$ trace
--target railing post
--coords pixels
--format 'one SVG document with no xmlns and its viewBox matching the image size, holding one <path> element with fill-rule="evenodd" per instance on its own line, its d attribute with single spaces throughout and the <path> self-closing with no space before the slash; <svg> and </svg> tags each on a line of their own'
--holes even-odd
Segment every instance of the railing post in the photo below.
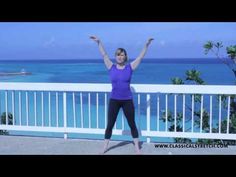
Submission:
<svg viewBox="0 0 236 177">
<path fill-rule="evenodd" d="M 139 122 L 138 120 L 139 124 L 138 126 L 140 134 L 140 136 L 142 132 L 141 127 L 141 122 L 140 111 L 141 113 L 140 108 L 141 108 L 140 101 L 140 93 L 138 93 L 138 118 Z M 123 123 L 122 121 L 123 124 L 124 121 L 122 116 L 122 118 Z M 123 114 L 122 113 L 122 115 L 123 115 Z M 122 125 L 122 127 L 123 127 L 123 126 Z"/>
<path fill-rule="evenodd" d="M 150 130 L 150 94 L 147 94 L 146 100 L 147 104 L 147 131 L 149 134 Z M 150 143 L 150 136 L 147 136 L 147 143 Z"/>
<path fill-rule="evenodd" d="M 66 92 L 63 92 L 63 113 L 64 127 L 64 139 L 67 139 L 67 130 L 66 132 L 67 126 L 67 114 L 66 99 Z"/>
<path fill-rule="evenodd" d="M 157 131 L 160 131 L 160 127 L 159 123 L 160 119 L 160 113 L 159 115 L 160 109 L 160 92 L 158 92 L 157 95 Z"/>
</svg>

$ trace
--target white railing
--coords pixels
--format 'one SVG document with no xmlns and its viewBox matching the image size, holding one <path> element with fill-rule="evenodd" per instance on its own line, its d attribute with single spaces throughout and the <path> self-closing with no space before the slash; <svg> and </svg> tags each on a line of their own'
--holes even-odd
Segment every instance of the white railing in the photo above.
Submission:
<svg viewBox="0 0 236 177">
<path fill-rule="evenodd" d="M 45 132 L 59 132 L 64 133 L 64 138 L 67 138 L 67 133 L 104 134 L 107 121 L 108 100 L 111 89 L 111 84 L 96 84 L 84 83 L 80 84 L 66 83 L 6 83 L 4 82 L 0 84 L 0 113 L 6 112 L 7 114 L 5 118 L 6 122 L 0 124 L 0 130 L 34 131 Z M 155 85 L 151 84 L 131 84 L 131 88 L 134 96 L 134 102 L 137 106 L 137 110 L 138 127 L 142 136 L 146 137 L 149 143 L 151 137 L 168 137 L 191 138 L 218 139 L 225 139 L 236 140 L 236 134 L 230 131 L 231 120 L 230 119 L 230 104 L 232 100 L 232 96 L 236 95 L 236 86 L 206 85 L 165 85 L 159 84 Z M 124 135 L 125 129 L 125 122 L 123 112 L 121 115 L 121 126 L 119 127 L 117 122 L 114 127 L 113 135 Z M 204 128 L 204 113 L 206 102 L 209 104 L 209 125 L 207 133 Z M 194 101 L 196 94 L 200 94 L 199 107 L 200 105 L 200 118 L 196 119 L 195 111 L 197 103 Z M 226 132 L 221 132 L 224 112 L 225 114 L 226 128 Z M 227 96 L 225 112 L 222 107 L 222 95 Z M 173 125 L 169 120 L 169 111 L 173 109 Z M 13 123 L 9 125 L 9 118 L 7 118 L 10 113 L 12 114 Z M 213 101 L 217 96 L 219 96 L 219 101 Z M 178 125 L 182 125 L 182 129 L 178 131 Z M 209 96 L 208 102 L 203 98 Z M 174 98 L 170 101 L 172 94 Z M 171 124 L 173 129 L 169 130 Z M 195 123 L 198 122 L 197 129 Z M 213 131 L 216 126 L 218 129 Z M 94 108 L 91 103 L 95 104 Z M 163 112 L 162 116 L 159 112 Z M 219 108 L 214 110 L 217 106 Z"/>
</svg>

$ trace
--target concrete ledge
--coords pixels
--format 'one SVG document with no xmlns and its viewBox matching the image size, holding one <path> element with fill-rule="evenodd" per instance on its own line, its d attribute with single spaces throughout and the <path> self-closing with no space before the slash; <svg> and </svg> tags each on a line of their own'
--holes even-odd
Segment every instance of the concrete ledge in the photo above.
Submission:
<svg viewBox="0 0 236 177">
<path fill-rule="evenodd" d="M 102 149 L 103 145 L 103 141 L 99 140 L 70 139 L 54 138 L 37 137 L 17 136 L 4 136 L 0 135 L 0 154 L 3 155 L 99 155 L 99 153 Z M 149 144 L 141 142 L 140 144 L 142 153 L 144 155 L 236 155 L 236 146 L 229 146 L 226 148 L 156 148 L 154 143 Z M 111 141 L 108 150 L 107 155 L 135 155 L 134 146 L 132 142 L 126 141 Z"/>
</svg>

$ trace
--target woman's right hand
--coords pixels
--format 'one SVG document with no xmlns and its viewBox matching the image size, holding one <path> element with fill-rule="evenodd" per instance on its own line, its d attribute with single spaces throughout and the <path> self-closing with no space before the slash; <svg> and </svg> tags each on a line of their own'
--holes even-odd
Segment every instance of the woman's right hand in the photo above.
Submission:
<svg viewBox="0 0 236 177">
<path fill-rule="evenodd" d="M 90 39 L 94 40 L 95 42 L 99 43 L 101 41 L 95 36 L 90 36 Z"/>
<path fill-rule="evenodd" d="M 149 38 L 146 44 L 148 47 L 154 39 L 153 38 Z"/>
</svg>

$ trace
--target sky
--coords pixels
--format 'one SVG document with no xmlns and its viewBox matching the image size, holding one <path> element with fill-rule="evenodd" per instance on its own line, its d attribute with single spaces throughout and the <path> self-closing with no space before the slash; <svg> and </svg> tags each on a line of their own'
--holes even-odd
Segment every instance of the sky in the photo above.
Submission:
<svg viewBox="0 0 236 177">
<path fill-rule="evenodd" d="M 88 37 L 94 35 L 100 38 L 110 58 L 113 59 L 115 50 L 120 47 L 125 48 L 130 59 L 135 59 L 139 54 L 150 36 L 154 39 L 147 52 L 145 58 L 197 58 L 214 57 L 213 53 L 205 56 L 203 46 L 208 41 L 222 41 L 224 46 L 222 51 L 224 55 L 225 47 L 231 45 L 236 45 L 236 22 L 0 22 L 0 60 L 21 59 L 102 59 L 101 55 L 99 52 L 97 44 Z"/>
</svg>

